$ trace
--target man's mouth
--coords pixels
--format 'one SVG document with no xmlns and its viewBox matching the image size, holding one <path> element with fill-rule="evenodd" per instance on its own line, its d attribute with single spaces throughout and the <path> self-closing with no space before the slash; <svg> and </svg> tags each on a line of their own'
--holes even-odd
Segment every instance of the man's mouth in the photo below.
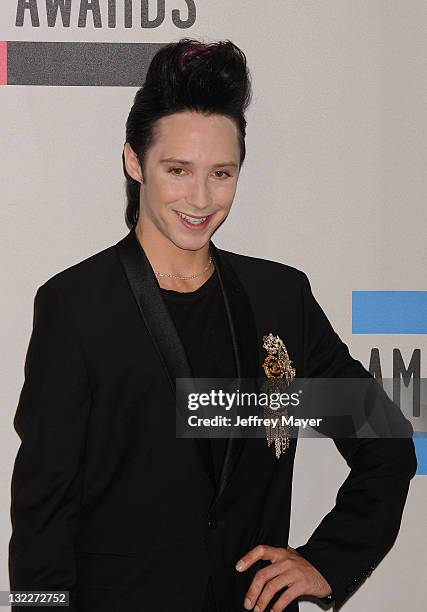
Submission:
<svg viewBox="0 0 427 612">
<path fill-rule="evenodd" d="M 205 226 L 210 219 L 211 215 L 207 215 L 202 217 L 197 217 L 185 214 L 179 211 L 175 211 L 180 218 L 187 227 L 189 226 L 198 227 Z"/>
</svg>

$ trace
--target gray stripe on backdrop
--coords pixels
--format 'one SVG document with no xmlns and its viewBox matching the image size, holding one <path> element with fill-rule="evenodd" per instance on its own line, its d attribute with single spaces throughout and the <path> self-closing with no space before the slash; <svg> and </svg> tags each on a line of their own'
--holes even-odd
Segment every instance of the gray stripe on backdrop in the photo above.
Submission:
<svg viewBox="0 0 427 612">
<path fill-rule="evenodd" d="M 65 86 L 119 86 L 140 87 L 143 83 L 148 66 L 153 56 L 166 43 L 109 43 L 61 42 L 9 41 L 7 47 L 8 85 Z"/>
</svg>

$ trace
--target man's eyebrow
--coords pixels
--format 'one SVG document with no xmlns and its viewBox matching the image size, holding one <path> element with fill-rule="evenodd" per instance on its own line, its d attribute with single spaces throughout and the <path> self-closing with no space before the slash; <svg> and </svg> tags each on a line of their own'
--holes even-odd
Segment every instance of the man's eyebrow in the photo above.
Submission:
<svg viewBox="0 0 427 612">
<path fill-rule="evenodd" d="M 162 158 L 161 157 L 160 162 L 171 162 L 178 163 L 184 165 L 191 166 L 193 162 L 186 160 L 184 160 L 173 157 L 169 157 L 167 158 Z M 237 168 L 238 166 L 237 162 L 232 161 L 228 161 L 226 162 L 213 164 L 213 167 L 232 167 Z"/>
</svg>

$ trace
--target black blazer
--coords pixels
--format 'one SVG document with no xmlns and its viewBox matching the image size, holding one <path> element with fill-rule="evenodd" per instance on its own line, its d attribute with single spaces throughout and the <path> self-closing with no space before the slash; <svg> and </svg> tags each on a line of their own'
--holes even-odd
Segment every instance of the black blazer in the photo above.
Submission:
<svg viewBox="0 0 427 612">
<path fill-rule="evenodd" d="M 243 598 L 256 571 L 268 562 L 259 562 L 242 574 L 234 569 L 239 557 L 258 544 L 287 547 L 289 533 L 293 466 L 297 439 L 292 437 L 289 449 L 278 461 L 264 439 L 230 438 L 218 486 L 214 486 L 211 464 L 201 441 L 175 438 L 175 378 L 191 376 L 185 352 L 163 301 L 155 275 L 133 229 L 119 242 L 55 275 L 38 288 L 35 298 L 33 329 L 25 361 L 25 378 L 13 424 L 22 441 L 14 464 L 11 492 L 12 535 L 9 546 L 10 590 L 70 590 L 73 610 L 81 612 L 150 611 L 200 612 L 209 574 L 212 578 L 219 612 L 243 610 Z M 210 247 L 225 300 L 239 376 L 264 378 L 262 336 L 272 331 L 284 340 L 298 377 L 369 377 L 360 362 L 352 358 L 313 296 L 307 276 L 292 266 L 217 249 L 211 241 Z M 325 516 L 307 543 L 297 548 L 329 581 L 337 609 L 381 560 L 397 536 L 410 481 L 417 467 L 410 423 L 406 419 L 407 439 L 334 439 L 334 443 L 352 470 L 338 491 L 335 507 Z M 399 410 L 389 399 L 389 410 Z M 296 600 L 288 609 L 299 610 Z"/>
</svg>

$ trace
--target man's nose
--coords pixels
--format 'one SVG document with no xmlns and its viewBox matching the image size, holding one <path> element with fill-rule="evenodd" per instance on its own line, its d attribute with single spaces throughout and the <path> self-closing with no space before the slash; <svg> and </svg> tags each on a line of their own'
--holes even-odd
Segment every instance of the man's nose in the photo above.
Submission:
<svg viewBox="0 0 427 612">
<path fill-rule="evenodd" d="M 211 196 L 209 187 L 205 179 L 196 179 L 193 183 L 192 188 L 189 194 L 188 199 L 189 206 L 196 210 L 203 210 L 209 208 L 211 204 Z"/>
</svg>

